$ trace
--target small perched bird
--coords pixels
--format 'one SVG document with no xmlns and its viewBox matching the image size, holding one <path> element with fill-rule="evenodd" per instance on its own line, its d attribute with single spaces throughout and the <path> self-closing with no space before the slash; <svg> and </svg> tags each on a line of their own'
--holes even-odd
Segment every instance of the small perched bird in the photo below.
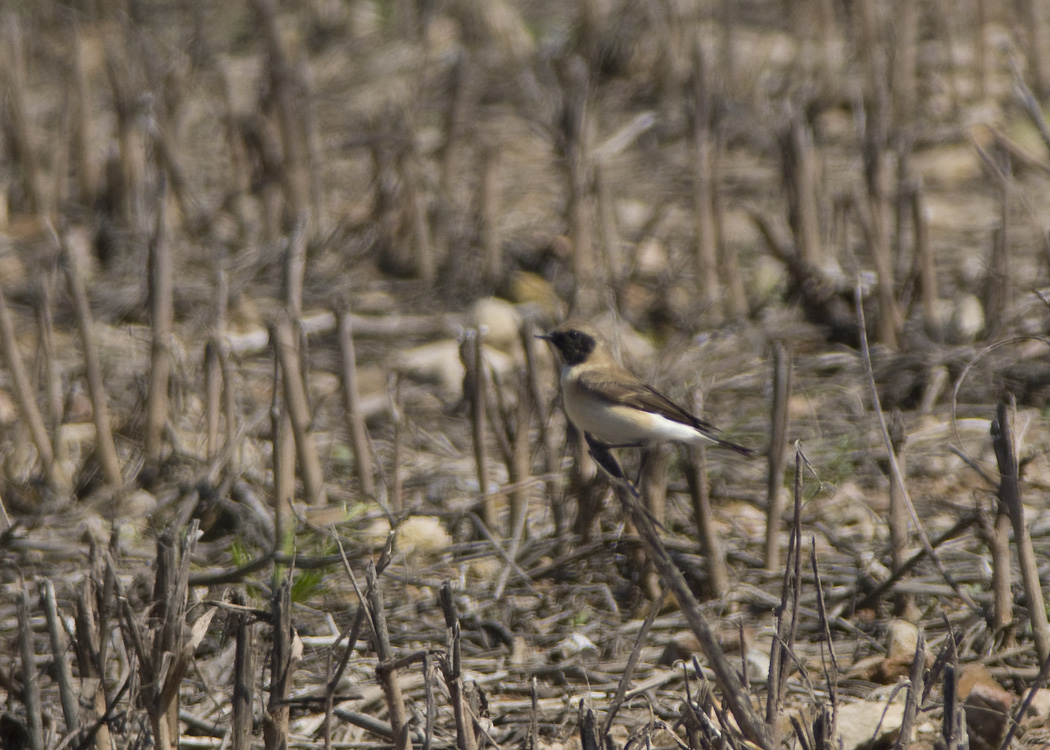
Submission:
<svg viewBox="0 0 1050 750">
<path fill-rule="evenodd" d="M 583 432 L 591 448 L 601 453 L 595 457 L 611 470 L 603 459 L 612 460 L 606 449 L 620 447 L 641 447 L 654 442 L 673 441 L 697 445 L 712 444 L 727 448 L 747 456 L 754 455 L 752 450 L 719 437 L 715 428 L 663 395 L 614 360 L 608 343 L 594 327 L 584 323 L 568 321 L 539 338 L 546 340 L 558 350 L 563 361 L 560 378 L 564 409 L 571 422 Z M 617 468 L 612 474 L 623 477 Z"/>
</svg>

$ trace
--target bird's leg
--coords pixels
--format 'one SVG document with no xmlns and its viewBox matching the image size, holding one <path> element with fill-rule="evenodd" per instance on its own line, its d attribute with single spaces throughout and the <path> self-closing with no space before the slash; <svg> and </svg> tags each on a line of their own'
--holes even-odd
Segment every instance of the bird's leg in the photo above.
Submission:
<svg viewBox="0 0 1050 750">
<path fill-rule="evenodd" d="M 590 454 L 599 466 L 615 479 L 622 480 L 629 488 L 636 498 L 640 496 L 636 488 L 626 477 L 619 463 L 609 450 L 612 447 L 598 441 L 585 431 L 584 435 L 588 445 Z"/>
<path fill-rule="evenodd" d="M 645 467 L 649 457 L 649 450 L 643 449 L 640 453 L 637 475 L 635 482 L 635 486 L 640 486 L 643 473 Z"/>
</svg>

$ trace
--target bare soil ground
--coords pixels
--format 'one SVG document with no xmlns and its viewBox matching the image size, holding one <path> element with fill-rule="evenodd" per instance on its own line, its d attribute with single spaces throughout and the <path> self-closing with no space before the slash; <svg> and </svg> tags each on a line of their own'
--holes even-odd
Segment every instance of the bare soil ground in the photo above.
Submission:
<svg viewBox="0 0 1050 750">
<path fill-rule="evenodd" d="M 918 710 L 902 746 L 1000 746 L 1046 747 L 1050 733 L 1038 591 L 1050 552 L 1047 305 L 1050 141 L 1039 105 L 1050 91 L 1045 2 L 749 2 L 482 0 L 205 3 L 198 0 L 46 2 L 4 8 L 0 240 L 0 495 L 4 512 L 0 540 L 0 745 L 12 747 L 525 747 L 859 747 L 870 738 L 893 743 L 909 708 Z M 769 732 L 756 737 L 725 706 L 726 689 L 675 596 L 608 484 L 567 437 L 550 352 L 522 344 L 571 313 L 600 322 L 629 366 L 763 456 L 753 460 L 713 449 L 701 458 L 667 446 L 651 458 L 642 485 L 665 544 Z M 1000 402 L 1012 426 L 1027 539 L 1009 524 L 991 432 Z M 889 529 L 902 512 L 860 342 L 854 288 L 862 288 L 873 374 L 914 513 L 899 539 Z M 774 345 L 791 355 L 785 443 L 775 443 Z M 720 581 L 696 526 L 705 496 L 728 578 Z M 776 565 L 765 564 L 771 494 L 780 498 Z M 368 563 L 379 563 L 385 625 L 365 592 Z M 347 409 L 346 327 L 353 333 L 357 402 Z M 115 455 L 107 459 L 95 385 L 103 387 Z M 272 340 L 284 331 L 299 360 L 277 364 Z M 480 381 L 468 348 L 480 328 L 487 358 Z M 352 434 L 356 419 L 367 429 L 365 478 Z M 768 490 L 771 454 L 788 464 Z M 86 291 L 90 321 L 76 303 L 77 278 Z M 638 451 L 620 451 L 633 473 Z"/>
</svg>

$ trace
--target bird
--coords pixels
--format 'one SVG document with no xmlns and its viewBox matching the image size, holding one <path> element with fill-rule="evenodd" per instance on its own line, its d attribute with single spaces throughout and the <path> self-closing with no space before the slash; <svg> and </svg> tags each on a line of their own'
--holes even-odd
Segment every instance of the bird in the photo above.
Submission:
<svg viewBox="0 0 1050 750">
<path fill-rule="evenodd" d="M 623 478 L 622 471 L 608 452 L 610 448 L 643 447 L 655 443 L 672 441 L 694 445 L 716 445 L 749 457 L 755 455 L 753 450 L 720 437 L 717 429 L 661 393 L 624 367 L 615 359 L 608 342 L 595 327 L 584 322 L 569 320 L 537 338 L 545 340 L 559 352 L 562 362 L 560 377 L 563 407 L 570 422 L 583 433 L 597 461 L 615 476 Z"/>
</svg>

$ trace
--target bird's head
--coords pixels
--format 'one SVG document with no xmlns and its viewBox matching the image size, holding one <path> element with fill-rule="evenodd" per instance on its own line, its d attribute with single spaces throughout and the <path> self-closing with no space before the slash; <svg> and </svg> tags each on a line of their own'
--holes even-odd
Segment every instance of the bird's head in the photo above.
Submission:
<svg viewBox="0 0 1050 750">
<path fill-rule="evenodd" d="M 579 323 L 567 322 L 546 334 L 537 337 L 550 342 L 559 352 L 566 365 L 572 366 L 586 361 L 603 340 L 600 334 L 589 325 Z"/>
</svg>

